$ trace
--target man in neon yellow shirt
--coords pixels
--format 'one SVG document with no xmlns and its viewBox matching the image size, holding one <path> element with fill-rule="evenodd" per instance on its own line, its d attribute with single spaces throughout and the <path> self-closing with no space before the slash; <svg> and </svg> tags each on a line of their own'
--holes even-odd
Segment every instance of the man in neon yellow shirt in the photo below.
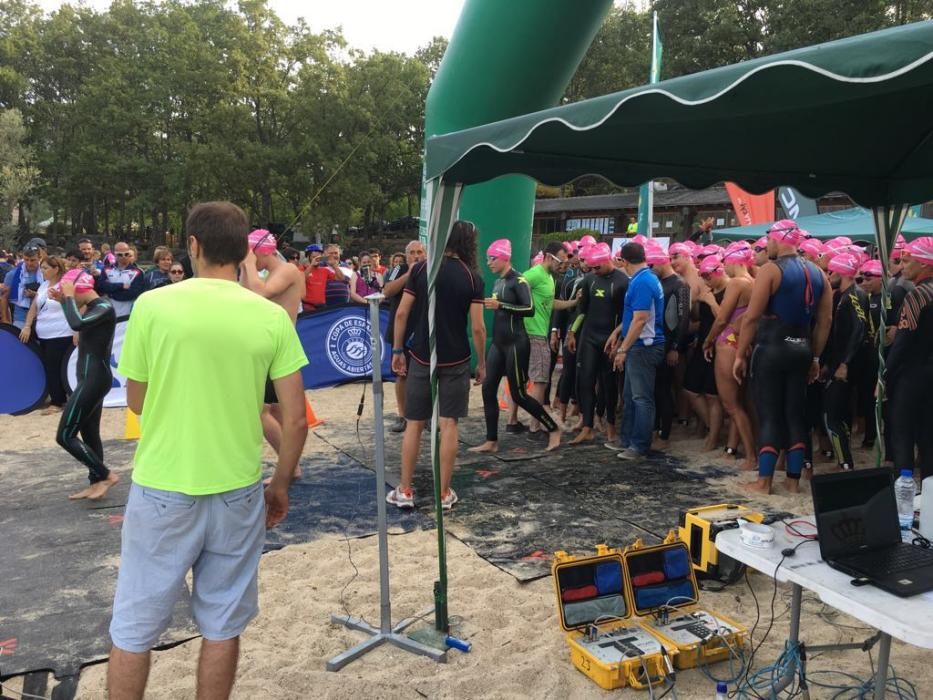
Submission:
<svg viewBox="0 0 933 700">
<path fill-rule="evenodd" d="M 283 520 L 288 510 L 288 487 L 303 448 L 307 430 L 301 368 L 308 363 L 290 318 L 283 308 L 237 284 L 237 268 L 247 253 L 248 219 L 242 210 L 226 201 L 195 205 L 187 219 L 188 251 L 197 277 L 149 292 L 137 300 L 126 333 L 118 369 L 127 378 L 128 407 L 142 417 L 142 429 L 123 523 L 121 561 L 110 631 L 113 642 L 108 677 L 111 698 L 143 698 L 149 667 L 149 652 L 167 626 L 189 570 L 194 573 L 190 607 L 203 638 L 198 671 L 198 697 L 228 697 L 233 686 L 239 650 L 239 636 L 258 611 L 257 576 L 265 529 Z M 284 417 L 278 465 L 263 499 L 260 458 L 262 443 L 261 412 L 266 378 L 271 377 Z"/>
<path fill-rule="evenodd" d="M 528 376 L 533 385 L 530 393 L 533 398 L 543 405 L 547 386 L 552 372 L 552 356 L 548 340 L 550 333 L 552 311 L 555 305 L 555 286 L 554 275 L 567 259 L 567 254 L 561 243 L 556 241 L 548 244 L 543 252 L 543 260 L 522 275 L 529 286 L 534 307 L 534 315 L 524 319 L 525 329 L 529 339 L 530 350 Z M 541 430 L 540 422 L 533 420 L 530 426 L 530 432 L 537 432 Z M 513 405 L 510 423 L 517 425 L 517 407 Z"/>
</svg>

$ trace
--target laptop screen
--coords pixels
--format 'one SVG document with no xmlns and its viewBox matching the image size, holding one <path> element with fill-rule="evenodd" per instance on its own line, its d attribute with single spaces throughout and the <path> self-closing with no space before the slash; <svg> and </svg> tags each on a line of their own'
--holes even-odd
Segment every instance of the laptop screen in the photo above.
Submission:
<svg viewBox="0 0 933 700">
<path fill-rule="evenodd" d="M 901 538 L 891 472 L 883 468 L 814 476 L 812 480 L 812 493 L 822 559 L 832 560 L 855 552 L 889 546 L 900 542 Z"/>
</svg>

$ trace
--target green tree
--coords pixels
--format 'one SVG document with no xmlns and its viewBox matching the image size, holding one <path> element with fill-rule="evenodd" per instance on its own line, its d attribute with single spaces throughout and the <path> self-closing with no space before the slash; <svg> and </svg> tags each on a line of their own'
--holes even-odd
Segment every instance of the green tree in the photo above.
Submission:
<svg viewBox="0 0 933 700">
<path fill-rule="evenodd" d="M 0 237 L 7 239 L 16 231 L 15 223 L 12 219 L 13 210 L 18 208 L 20 213 L 19 222 L 25 228 L 26 220 L 24 213 L 27 199 L 38 181 L 39 173 L 34 161 L 34 156 L 26 141 L 27 131 L 20 112 L 15 109 L 0 110 Z M 5 240 L 4 245 L 9 244 L 10 240 Z"/>
</svg>

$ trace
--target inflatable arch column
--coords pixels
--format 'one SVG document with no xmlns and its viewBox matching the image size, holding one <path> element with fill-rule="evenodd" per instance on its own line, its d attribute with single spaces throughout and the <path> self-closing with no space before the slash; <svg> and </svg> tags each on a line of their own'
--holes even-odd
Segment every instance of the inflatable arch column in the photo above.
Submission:
<svg viewBox="0 0 933 700">
<path fill-rule="evenodd" d="M 613 0 L 467 0 L 426 100 L 425 127 L 426 137 L 452 132 L 557 105 L 611 6 Z M 508 237 L 513 243 L 513 263 L 518 270 L 526 270 L 529 260 L 536 183 L 524 176 L 503 176 L 491 181 L 465 188 L 460 208 L 460 218 L 474 221 L 480 233 L 479 256 L 483 261 L 486 248 L 495 239 Z M 426 241 L 427 198 L 422 196 L 422 238 Z M 485 265 L 481 265 L 488 293 L 492 288 L 492 277 Z"/>
</svg>

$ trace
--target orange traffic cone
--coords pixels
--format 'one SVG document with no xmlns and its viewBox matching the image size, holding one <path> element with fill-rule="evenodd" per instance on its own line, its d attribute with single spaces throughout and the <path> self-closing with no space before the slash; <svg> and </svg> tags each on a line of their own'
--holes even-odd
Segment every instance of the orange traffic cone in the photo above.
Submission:
<svg viewBox="0 0 933 700">
<path fill-rule="evenodd" d="M 500 384 L 498 396 L 499 410 L 509 410 L 508 403 L 506 399 L 506 394 L 508 390 L 508 380 L 505 380 L 505 388 Z"/>
<path fill-rule="evenodd" d="M 324 424 L 324 421 L 317 418 L 315 413 L 309 401 L 306 396 L 306 414 L 307 424 L 309 428 L 317 427 Z"/>
</svg>

